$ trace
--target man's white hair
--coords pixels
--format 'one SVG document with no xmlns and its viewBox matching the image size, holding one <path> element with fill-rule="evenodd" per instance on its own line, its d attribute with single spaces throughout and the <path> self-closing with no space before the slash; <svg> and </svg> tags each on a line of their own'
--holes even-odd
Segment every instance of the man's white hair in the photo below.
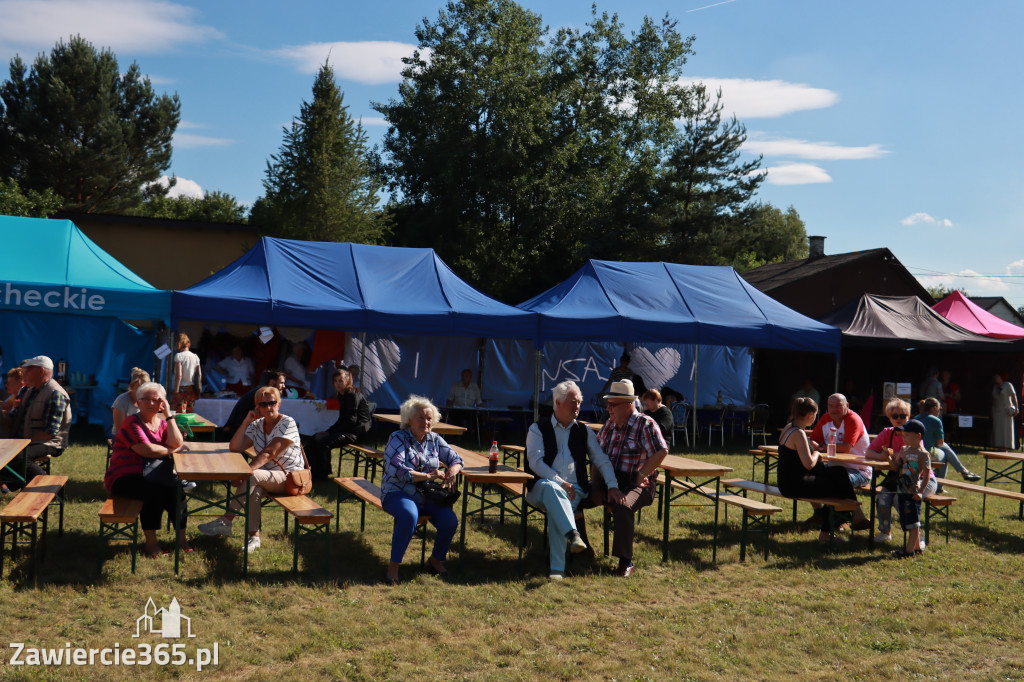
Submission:
<svg viewBox="0 0 1024 682">
<path fill-rule="evenodd" d="M 556 385 L 552 390 L 552 396 L 555 401 L 560 402 L 564 402 L 569 392 L 573 390 L 579 393 L 582 399 L 582 391 L 576 383 L 570 380 L 566 380 Z"/>
</svg>

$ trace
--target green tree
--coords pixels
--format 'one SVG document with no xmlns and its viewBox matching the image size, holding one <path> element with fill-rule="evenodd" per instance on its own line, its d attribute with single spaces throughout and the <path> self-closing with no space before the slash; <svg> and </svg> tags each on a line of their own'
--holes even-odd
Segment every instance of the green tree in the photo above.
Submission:
<svg viewBox="0 0 1024 682">
<path fill-rule="evenodd" d="M 720 90 L 713 100 L 704 86 L 696 86 L 691 107 L 684 121 L 680 141 L 667 161 L 664 175 L 657 184 L 655 211 L 659 223 L 654 226 L 655 243 L 659 244 L 666 260 L 714 265 L 729 264 L 739 255 L 737 241 L 745 240 L 748 222 L 759 214 L 757 210 L 743 214 L 765 176 L 759 170 L 762 158 L 740 161 L 741 148 L 746 139 L 745 127 L 734 117 L 723 123 Z M 758 254 L 758 242 L 745 243 L 746 249 L 755 260 L 765 260 Z"/>
<path fill-rule="evenodd" d="M 461 276 L 493 296 L 516 302 L 565 278 L 587 258 L 638 259 L 667 256 L 694 263 L 693 242 L 710 249 L 712 239 L 687 239 L 685 224 L 693 224 L 699 202 L 702 214 L 720 218 L 708 231 L 734 228 L 719 217 L 738 214 L 761 180 L 751 173 L 760 161 L 740 163 L 737 154 L 746 132 L 737 121 L 721 125 L 719 102 L 711 102 L 702 88 L 681 85 L 684 64 L 692 51 L 692 38 L 681 35 L 675 21 L 644 19 L 639 29 L 629 34 L 617 16 L 592 10 L 590 21 L 581 28 L 563 28 L 551 35 L 540 17 L 510 0 L 464 0 L 449 2 L 434 21 L 425 19 L 416 31 L 419 50 L 407 60 L 397 98 L 373 105 L 390 123 L 376 162 L 391 194 L 398 244 L 433 245 Z M 717 254 L 695 262 L 721 261 Z"/>
<path fill-rule="evenodd" d="M 40 193 L 34 190 L 23 191 L 16 180 L 10 178 L 4 179 L 0 177 L 0 215 L 47 218 L 60 209 L 62 202 L 53 190 L 48 188 Z"/>
<path fill-rule="evenodd" d="M 735 228 L 727 233 L 728 240 L 719 247 L 719 255 L 725 263 L 741 271 L 752 269 L 767 264 L 807 258 L 808 246 L 805 225 L 794 207 L 790 206 L 785 212 L 767 203 L 756 202 L 743 207 L 738 213 L 734 222 Z"/>
<path fill-rule="evenodd" d="M 29 71 L 18 55 L 10 62 L 10 79 L 0 84 L 0 170 L 0 177 L 11 176 L 26 190 L 44 192 L 51 187 L 63 201 L 64 210 L 117 213 L 139 205 L 143 199 L 143 188 L 158 178 L 171 162 L 171 140 L 179 121 L 180 104 L 177 96 L 156 96 L 148 78 L 143 77 L 135 62 L 122 74 L 115 56 L 108 50 L 97 51 L 87 40 L 77 36 L 58 42 L 49 55 L 39 55 Z M 159 186 L 147 191 L 161 193 Z"/>
<path fill-rule="evenodd" d="M 947 296 L 955 291 L 959 291 L 966 297 L 970 297 L 966 289 L 961 287 L 947 287 L 939 285 L 941 286 L 936 286 L 926 287 L 928 294 L 937 302 L 943 299 Z"/>
<path fill-rule="evenodd" d="M 272 236 L 319 241 L 347 241 L 372 244 L 382 243 L 389 231 L 378 206 L 378 184 L 369 171 L 365 131 L 349 114 L 331 67 L 325 63 L 320 69 L 314 82 L 312 102 L 302 104 L 299 117 L 284 132 L 284 141 L 278 154 L 271 157 L 263 184 L 265 193 L 253 206 L 249 220 Z"/>
<path fill-rule="evenodd" d="M 217 191 L 208 192 L 201 198 L 183 196 L 177 197 L 155 196 L 146 199 L 140 207 L 132 212 L 136 215 L 151 217 L 202 222 L 246 223 L 248 210 L 231 195 Z"/>
</svg>

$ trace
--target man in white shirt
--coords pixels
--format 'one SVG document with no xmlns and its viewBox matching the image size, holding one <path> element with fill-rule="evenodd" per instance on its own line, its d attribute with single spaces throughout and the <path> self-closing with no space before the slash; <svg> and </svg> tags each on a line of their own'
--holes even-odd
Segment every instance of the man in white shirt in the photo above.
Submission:
<svg viewBox="0 0 1024 682">
<path fill-rule="evenodd" d="M 462 371 L 461 380 L 454 383 L 449 392 L 446 403 L 448 407 L 474 407 L 482 405 L 482 401 L 479 386 L 472 382 L 472 372 L 469 368 Z"/>
<path fill-rule="evenodd" d="M 530 425 L 526 441 L 526 471 L 538 477 L 527 484 L 526 501 L 533 506 L 547 511 L 550 559 L 549 578 L 560 581 L 564 575 L 567 542 L 570 551 L 575 554 L 587 551 L 588 547 L 575 522 L 575 510 L 590 492 L 589 473 L 592 463 L 608 487 L 608 498 L 618 503 L 622 498 L 611 462 L 600 447 L 593 430 L 576 421 L 582 401 L 582 392 L 573 381 L 564 381 L 553 388 L 554 411 L 552 416 Z"/>
<path fill-rule="evenodd" d="M 235 391 L 238 396 L 243 395 L 252 388 L 253 384 L 255 371 L 251 359 L 243 356 L 242 348 L 237 345 L 232 348 L 231 354 L 216 365 L 218 369 L 223 370 L 227 375 L 226 388 Z"/>
</svg>

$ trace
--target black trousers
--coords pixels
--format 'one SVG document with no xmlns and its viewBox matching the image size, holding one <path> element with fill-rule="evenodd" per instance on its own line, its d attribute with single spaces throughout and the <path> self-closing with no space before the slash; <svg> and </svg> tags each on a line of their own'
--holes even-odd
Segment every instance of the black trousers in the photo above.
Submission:
<svg viewBox="0 0 1024 682">
<path fill-rule="evenodd" d="M 144 501 L 140 516 L 140 524 L 143 530 L 159 530 L 161 526 L 162 513 L 166 511 L 173 525 L 176 529 L 185 527 L 185 512 L 183 508 L 181 520 L 175 519 L 175 510 L 177 499 L 177 490 L 176 486 L 148 481 L 140 474 L 129 474 L 117 478 L 112 485 L 111 495 L 115 497 L 122 497 Z"/>
</svg>

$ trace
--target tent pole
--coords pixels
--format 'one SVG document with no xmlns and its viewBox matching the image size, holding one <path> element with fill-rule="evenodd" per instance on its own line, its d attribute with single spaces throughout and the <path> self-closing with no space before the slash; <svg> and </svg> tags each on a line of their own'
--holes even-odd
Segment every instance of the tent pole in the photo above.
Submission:
<svg viewBox="0 0 1024 682">
<path fill-rule="evenodd" d="M 692 404 L 693 440 L 693 446 L 695 451 L 698 437 L 698 421 L 697 416 L 698 406 L 697 402 L 699 355 L 699 345 L 694 344 L 693 380 L 693 400 Z"/>
<path fill-rule="evenodd" d="M 543 354 L 542 348 L 536 351 L 535 362 L 534 391 L 533 408 L 533 422 L 539 422 L 539 406 L 540 384 L 541 361 Z"/>
</svg>

